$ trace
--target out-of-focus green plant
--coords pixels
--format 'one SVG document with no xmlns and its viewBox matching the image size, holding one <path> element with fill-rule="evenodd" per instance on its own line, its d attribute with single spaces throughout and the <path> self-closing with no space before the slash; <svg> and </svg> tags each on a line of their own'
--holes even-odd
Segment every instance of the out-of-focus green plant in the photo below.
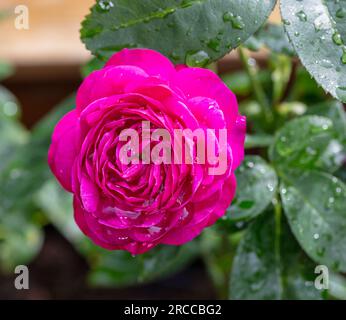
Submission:
<svg viewBox="0 0 346 320">
<path fill-rule="evenodd" d="M 52 223 L 87 260 L 90 266 L 89 280 L 91 285 L 114 286 L 125 286 L 153 280 L 177 271 L 198 256 L 202 257 L 220 295 L 232 299 L 346 299 L 346 253 L 345 249 L 346 237 L 346 118 L 344 106 L 326 94 L 320 86 L 340 101 L 346 101 L 346 55 L 344 46 L 345 30 L 343 20 L 346 16 L 346 5 L 343 1 L 281 0 L 281 8 L 284 19 L 282 25 L 266 25 L 259 30 L 277 1 L 268 1 L 258 9 L 256 0 L 218 1 L 162 1 L 159 9 L 155 1 L 134 0 L 126 3 L 120 0 L 108 1 L 99 0 L 82 24 L 81 36 L 86 45 L 97 57 L 83 68 L 83 76 L 102 66 L 104 58 L 125 47 L 148 47 L 164 52 L 175 63 L 186 63 L 192 66 L 207 66 L 237 46 L 243 69 L 235 73 L 222 75 L 225 82 L 241 99 L 240 110 L 248 118 L 247 155 L 242 165 L 236 172 L 238 183 L 236 198 L 224 217 L 194 241 L 181 247 L 161 246 L 144 255 L 132 257 L 127 252 L 110 252 L 96 247 L 78 231 L 73 221 L 71 198 L 53 180 L 46 163 L 47 152 L 53 127 L 61 116 L 74 106 L 74 97 L 69 98 L 44 119 L 29 133 L 19 124 L 16 115 L 19 109 L 16 99 L 4 89 L 0 89 L 0 132 L 3 139 L 0 150 L 0 267 L 9 270 L 17 263 L 28 263 L 38 252 L 42 243 L 42 225 Z M 320 291 L 315 285 L 315 267 L 322 264 L 329 269 L 329 288 Z M 260 68 L 250 54 L 251 49 L 256 51 L 264 47 L 269 51 L 266 68 Z M 324 20 L 316 17 L 317 11 L 308 10 L 312 5 L 329 13 Z M 196 22 L 192 17 L 204 17 Z"/>
</svg>

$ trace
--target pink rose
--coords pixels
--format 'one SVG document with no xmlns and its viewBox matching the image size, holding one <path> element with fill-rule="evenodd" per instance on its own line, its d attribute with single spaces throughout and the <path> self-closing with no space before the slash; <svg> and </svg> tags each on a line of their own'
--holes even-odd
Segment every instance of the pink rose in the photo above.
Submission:
<svg viewBox="0 0 346 320">
<path fill-rule="evenodd" d="M 245 118 L 239 115 L 236 97 L 211 70 L 179 66 L 175 68 L 169 60 L 157 52 L 145 49 L 124 50 L 112 56 L 104 68 L 94 72 L 86 78 L 78 91 L 76 109 L 65 115 L 55 128 L 48 157 L 51 170 L 64 188 L 74 194 L 74 215 L 79 228 L 100 247 L 113 250 L 126 250 L 134 254 L 144 253 L 159 244 L 182 245 L 199 235 L 203 229 L 215 223 L 225 212 L 234 197 L 236 186 L 234 171 L 240 164 L 244 156 Z M 225 169 L 219 174 L 211 174 L 209 170 L 217 165 L 208 163 L 201 164 L 195 159 L 192 164 L 186 163 L 179 164 L 135 163 L 123 164 L 121 152 L 126 142 L 120 139 L 121 130 L 128 129 L 143 135 L 143 121 L 150 122 L 150 134 L 155 129 L 164 129 L 171 133 L 176 129 L 202 129 L 227 130 L 226 147 L 222 147 L 217 132 L 214 137 L 215 154 L 222 155 L 227 160 Z M 158 145 L 157 141 L 150 143 L 147 147 Z M 146 143 L 141 140 L 140 147 Z"/>
</svg>

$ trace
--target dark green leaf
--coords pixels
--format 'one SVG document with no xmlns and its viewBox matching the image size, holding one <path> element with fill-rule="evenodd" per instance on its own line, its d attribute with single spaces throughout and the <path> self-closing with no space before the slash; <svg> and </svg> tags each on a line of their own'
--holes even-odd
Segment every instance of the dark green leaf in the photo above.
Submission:
<svg viewBox="0 0 346 320">
<path fill-rule="evenodd" d="M 263 159 L 258 156 L 247 156 L 241 166 L 237 169 L 236 174 L 238 184 L 236 197 L 232 204 L 228 210 L 227 215 L 230 219 L 235 221 L 239 220 L 250 219 L 264 211 L 274 197 L 278 183 L 276 173 Z"/>
<path fill-rule="evenodd" d="M 345 231 L 346 225 L 346 185 L 336 178 L 328 174 L 316 171 L 300 172 L 302 171 L 292 171 L 289 175 L 283 176 L 283 180 L 281 188 L 281 196 L 285 212 L 290 224 L 292 231 L 302 247 L 309 256 L 317 262 L 331 267 L 337 271 L 346 271 L 346 235 Z"/>
<path fill-rule="evenodd" d="M 339 170 L 334 173 L 335 176 L 345 183 L 346 183 L 346 167 L 344 164 L 344 166 L 339 169 Z"/>
<path fill-rule="evenodd" d="M 258 217 L 249 227 L 239 245 L 233 265 L 230 286 L 230 297 L 233 299 L 257 300 L 278 299 L 301 300 L 311 299 L 314 300 L 322 299 L 323 295 L 323 291 L 317 290 L 314 286 L 314 280 L 316 276 L 314 273 L 314 264 L 302 251 L 290 231 L 286 223 L 282 222 L 278 225 L 274 218 L 274 212 L 269 210 L 265 214 Z"/>
<path fill-rule="evenodd" d="M 81 37 L 88 49 L 98 57 L 106 59 L 115 52 L 125 48 L 141 47 L 154 49 L 169 57 L 176 63 L 186 63 L 190 65 L 203 66 L 220 58 L 251 36 L 265 21 L 274 7 L 276 0 L 261 1 L 255 0 L 163 0 L 159 1 L 145 0 L 116 0 L 108 1 L 100 0 L 91 8 L 91 13 L 82 23 Z"/>
<path fill-rule="evenodd" d="M 281 255 L 281 260 L 282 280 L 284 292 L 283 299 L 294 300 L 319 300 L 324 298 L 325 294 L 323 290 L 316 290 L 314 283 L 317 276 L 315 273 L 316 264 L 308 258 L 295 239 L 286 222 L 282 224 L 281 235 L 281 245 L 280 249 Z"/>
<path fill-rule="evenodd" d="M 311 169 L 322 169 L 331 172 L 335 171 L 342 164 L 345 157 L 345 145 L 338 138 L 339 135 L 330 119 L 318 116 L 305 116 L 293 120 L 287 123 L 277 134 L 274 142 L 270 150 L 270 157 L 275 166 L 281 170 L 286 171 L 290 168 Z"/>
<path fill-rule="evenodd" d="M 278 240 L 276 234 L 274 217 L 271 211 L 258 217 L 250 226 L 246 231 L 244 236 L 239 245 L 234 259 L 230 284 L 230 298 L 237 300 L 279 300 L 282 296 L 282 287 L 280 273 L 279 257 L 276 249 Z"/>
<path fill-rule="evenodd" d="M 339 17 L 337 13 L 340 10 L 346 10 L 346 3 L 344 0 L 340 1 L 310 0 L 299 1 L 295 0 L 281 0 L 281 13 L 285 24 L 285 28 L 294 47 L 300 59 L 309 72 L 324 89 L 335 97 L 342 101 L 346 101 L 346 53 L 343 44 L 346 36 L 344 19 Z"/>
<path fill-rule="evenodd" d="M 333 297 L 342 300 L 346 300 L 346 277 L 339 274 L 334 273 L 330 273 L 329 276 L 329 294 Z"/>
</svg>

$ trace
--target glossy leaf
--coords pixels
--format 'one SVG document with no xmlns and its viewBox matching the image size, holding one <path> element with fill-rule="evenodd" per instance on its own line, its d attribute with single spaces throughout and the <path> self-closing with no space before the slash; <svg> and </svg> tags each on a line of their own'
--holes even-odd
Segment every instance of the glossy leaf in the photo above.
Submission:
<svg viewBox="0 0 346 320">
<path fill-rule="evenodd" d="M 344 48 L 344 41 L 346 36 L 344 18 L 339 14 L 346 9 L 346 1 L 304 0 L 305 1 L 290 0 L 280 0 L 281 12 L 285 24 L 285 28 L 294 47 L 301 61 L 308 71 L 323 88 L 341 101 L 346 101 L 346 52 Z"/>
<path fill-rule="evenodd" d="M 329 276 L 329 289 L 328 291 L 331 296 L 338 299 L 342 300 L 346 300 L 346 277 L 339 274 L 334 273 L 330 273 Z"/>
<path fill-rule="evenodd" d="M 277 240 L 275 229 L 275 222 L 270 211 L 264 215 L 259 216 L 250 226 L 247 230 L 243 238 L 238 247 L 236 255 L 233 262 L 230 285 L 230 298 L 237 300 L 277 300 L 281 298 L 282 294 L 282 289 L 280 275 L 279 257 L 276 251 Z"/>
<path fill-rule="evenodd" d="M 307 114 L 311 114 L 318 115 L 332 119 L 334 127 L 338 135 L 341 142 L 346 144 L 346 114 L 343 105 L 337 101 L 329 101 L 316 105 L 312 106 L 308 109 Z"/>
<path fill-rule="evenodd" d="M 283 203 L 283 207 L 293 232 L 302 247 L 309 256 L 317 262 L 328 266 L 337 271 L 346 271 L 346 252 L 345 248 L 346 238 L 345 227 L 346 229 L 346 186 L 338 179 L 328 174 L 316 171 L 309 171 L 305 172 L 297 171 L 293 171 L 288 175 L 284 176 L 280 192 Z"/>
<path fill-rule="evenodd" d="M 238 300 L 280 300 L 284 299 L 295 300 L 318 300 L 323 298 L 323 292 L 316 289 L 313 284 L 316 275 L 314 273 L 314 263 L 306 257 L 293 237 L 285 222 L 278 223 L 274 217 L 274 212 L 270 210 L 258 217 L 255 220 L 246 231 L 244 236 L 239 245 L 233 264 L 230 285 L 230 298 Z"/>
<path fill-rule="evenodd" d="M 284 294 L 283 295 L 283 299 L 292 300 L 318 300 L 325 299 L 327 293 L 323 290 L 318 290 L 315 286 L 315 280 L 317 276 L 315 273 L 316 264 L 309 258 L 301 248 L 299 244 L 294 237 L 286 221 L 281 226 L 281 234 L 280 255 L 281 257 L 280 262 L 282 273 L 282 282 Z"/>
<path fill-rule="evenodd" d="M 92 7 L 91 12 L 82 23 L 81 38 L 89 50 L 98 57 L 106 59 L 115 52 L 125 48 L 140 47 L 154 49 L 171 58 L 174 63 L 185 63 L 196 66 L 203 66 L 220 58 L 251 36 L 265 21 L 274 7 L 276 0 L 178 0 L 153 1 L 149 0 L 116 0 L 108 1 L 100 0 Z"/>
<path fill-rule="evenodd" d="M 339 168 L 345 158 L 345 144 L 339 138 L 339 134 L 334 127 L 332 120 L 324 117 L 316 116 L 305 116 L 293 120 L 287 123 L 282 129 L 277 132 L 275 140 L 270 150 L 270 157 L 275 166 L 281 170 L 286 171 L 290 168 L 298 168 L 306 170 L 315 169 L 320 169 L 332 172 Z"/>
<path fill-rule="evenodd" d="M 232 220 L 236 221 L 238 220 L 251 219 L 265 210 L 272 200 L 275 194 L 278 183 L 276 173 L 263 159 L 257 156 L 247 156 L 241 166 L 236 170 L 237 184 L 238 182 L 236 197 L 227 212 L 227 217 Z"/>
</svg>

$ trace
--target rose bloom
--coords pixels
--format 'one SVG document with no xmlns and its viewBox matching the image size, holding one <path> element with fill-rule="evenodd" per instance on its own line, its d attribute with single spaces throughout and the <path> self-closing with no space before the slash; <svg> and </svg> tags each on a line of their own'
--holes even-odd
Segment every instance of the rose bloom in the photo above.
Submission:
<svg viewBox="0 0 346 320">
<path fill-rule="evenodd" d="M 49 166 L 61 185 L 68 191 L 74 194 L 74 216 L 79 228 L 96 244 L 109 250 L 126 250 L 133 254 L 141 254 L 160 244 L 181 245 L 193 239 L 201 233 L 203 229 L 214 224 L 226 211 L 235 195 L 236 183 L 234 172 L 243 159 L 246 125 L 245 118 L 239 115 L 236 97 L 212 71 L 199 68 L 190 68 L 181 65 L 176 67 L 165 57 L 157 52 L 145 49 L 125 49 L 112 56 L 103 69 L 92 73 L 85 79 L 78 91 L 75 109 L 64 116 L 57 125 L 54 131 L 48 157 Z M 208 163 L 176 164 L 133 163 L 123 164 L 119 158 L 120 149 L 127 143 L 119 139 L 120 131 L 130 128 L 141 133 L 143 121 L 150 121 L 151 130 L 157 128 L 169 130 L 180 129 L 227 129 L 227 149 L 216 148 L 216 152 L 227 153 L 227 166 L 224 174 L 212 175 L 208 171 L 212 165 Z"/>
</svg>

